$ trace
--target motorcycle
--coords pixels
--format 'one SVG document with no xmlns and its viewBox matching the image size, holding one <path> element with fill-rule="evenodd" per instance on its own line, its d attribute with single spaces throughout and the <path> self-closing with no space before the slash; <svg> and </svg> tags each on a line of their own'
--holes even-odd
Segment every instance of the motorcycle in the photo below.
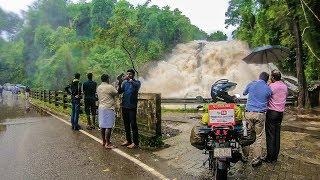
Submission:
<svg viewBox="0 0 320 180">
<path fill-rule="evenodd" d="M 198 136 L 199 141 L 197 143 L 193 142 L 190 137 L 191 144 L 199 149 L 204 150 L 204 153 L 209 155 L 207 160 L 203 163 L 204 167 L 207 162 L 209 164 L 209 168 L 213 173 L 214 178 L 217 180 L 222 180 L 227 179 L 228 170 L 230 169 L 230 163 L 235 163 L 242 160 L 241 147 L 252 144 L 255 140 L 255 132 L 249 132 L 246 126 L 246 122 L 244 119 L 244 107 L 237 104 L 239 96 L 230 96 L 227 92 L 232 90 L 237 84 L 224 79 L 222 79 L 212 85 L 211 92 L 212 99 L 206 100 L 200 96 L 196 97 L 198 101 L 207 104 L 206 107 L 200 106 L 197 108 L 206 108 L 202 118 L 202 123 L 205 125 L 194 128 L 191 136 Z"/>
</svg>

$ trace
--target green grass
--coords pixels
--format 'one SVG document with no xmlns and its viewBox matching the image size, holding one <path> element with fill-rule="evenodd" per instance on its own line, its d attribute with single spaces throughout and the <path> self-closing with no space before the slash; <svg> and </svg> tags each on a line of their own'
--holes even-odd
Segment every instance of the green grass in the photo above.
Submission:
<svg viewBox="0 0 320 180">
<path fill-rule="evenodd" d="M 171 112 L 174 113 L 196 113 L 200 111 L 197 109 L 168 109 L 162 108 L 161 111 L 163 113 Z"/>
</svg>

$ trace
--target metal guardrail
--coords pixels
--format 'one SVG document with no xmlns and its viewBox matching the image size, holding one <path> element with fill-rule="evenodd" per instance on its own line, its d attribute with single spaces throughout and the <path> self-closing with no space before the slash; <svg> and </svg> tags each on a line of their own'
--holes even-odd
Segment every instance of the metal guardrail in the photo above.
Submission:
<svg viewBox="0 0 320 180">
<path fill-rule="evenodd" d="M 202 102 L 200 102 L 195 98 L 162 98 L 161 101 L 162 104 L 182 104 L 180 105 L 189 104 L 202 104 Z M 294 104 L 296 101 L 297 100 L 296 97 L 291 96 L 287 98 L 286 104 L 289 105 L 294 105 Z M 240 98 L 240 104 L 246 104 L 247 100 L 247 98 Z M 210 101 L 212 99 L 208 98 L 205 98 L 206 101 Z"/>
</svg>

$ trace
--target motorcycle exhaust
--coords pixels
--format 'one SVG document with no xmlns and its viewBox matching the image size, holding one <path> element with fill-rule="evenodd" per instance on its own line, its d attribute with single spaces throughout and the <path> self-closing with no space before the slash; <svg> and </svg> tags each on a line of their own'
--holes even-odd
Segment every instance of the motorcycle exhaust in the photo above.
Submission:
<svg viewBox="0 0 320 180">
<path fill-rule="evenodd" d="M 245 138 L 248 134 L 247 129 L 247 124 L 246 120 L 243 120 L 242 123 L 243 131 L 243 135 Z"/>
</svg>

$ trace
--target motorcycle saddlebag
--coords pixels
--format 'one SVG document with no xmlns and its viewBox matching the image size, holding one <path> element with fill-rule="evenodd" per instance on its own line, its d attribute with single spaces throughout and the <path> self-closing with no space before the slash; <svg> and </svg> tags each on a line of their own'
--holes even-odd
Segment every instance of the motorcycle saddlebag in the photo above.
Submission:
<svg viewBox="0 0 320 180">
<path fill-rule="evenodd" d="M 191 145 L 197 148 L 198 149 L 203 150 L 205 147 L 205 139 L 207 136 L 206 134 L 200 133 L 200 128 L 205 126 L 203 125 L 199 123 L 200 124 L 197 124 L 192 128 L 190 136 L 190 141 Z"/>
</svg>

